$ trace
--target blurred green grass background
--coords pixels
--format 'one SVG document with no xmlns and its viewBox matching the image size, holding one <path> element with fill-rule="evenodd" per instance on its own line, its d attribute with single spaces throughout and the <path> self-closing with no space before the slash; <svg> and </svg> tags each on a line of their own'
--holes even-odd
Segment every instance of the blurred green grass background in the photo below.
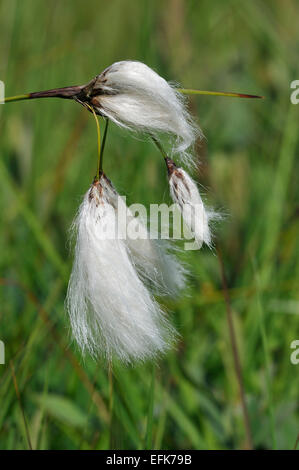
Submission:
<svg viewBox="0 0 299 470">
<path fill-rule="evenodd" d="M 0 79 L 5 82 L 7 95 L 84 83 L 115 61 L 125 59 L 143 60 L 167 79 L 176 81 L 184 87 L 263 94 L 265 101 L 193 96 L 190 100 L 191 111 L 197 116 L 207 140 L 197 149 L 202 164 L 196 178 L 206 189 L 208 201 L 228 215 L 217 228 L 217 242 L 222 251 L 230 293 L 254 449 L 293 448 L 299 431 L 298 408 L 299 367 L 290 363 L 290 342 L 299 338 L 298 259 L 298 149 L 298 107 L 290 104 L 290 81 L 299 78 L 298 55 L 298 1 L 225 1 L 192 0 L 88 1 L 71 0 L 44 2 L 33 0 L 2 0 L 0 4 Z M 0 449 L 102 449 L 112 448 L 127 449 L 239 449 L 247 446 L 238 385 L 235 374 L 217 255 L 207 249 L 184 253 L 183 257 L 191 266 L 192 277 L 184 295 L 178 300 L 168 302 L 172 320 L 182 335 L 178 348 L 159 361 L 153 374 L 151 363 L 128 369 L 115 365 L 113 384 L 113 413 L 108 412 L 111 405 L 108 374 L 103 364 L 82 358 L 70 340 L 69 324 L 63 307 L 71 261 L 67 241 L 68 229 L 81 197 L 91 182 L 96 168 L 96 131 L 92 117 L 75 103 L 59 100 L 42 100 L 0 106 L 0 205 L 1 219 L 0 242 L 0 339 L 6 343 L 6 364 L 0 366 Z M 164 164 L 155 147 L 111 125 L 105 155 L 105 170 L 120 192 L 126 194 L 129 203 L 170 202 Z M 15 378 L 20 396 L 18 401 L 13 379 Z"/>
</svg>

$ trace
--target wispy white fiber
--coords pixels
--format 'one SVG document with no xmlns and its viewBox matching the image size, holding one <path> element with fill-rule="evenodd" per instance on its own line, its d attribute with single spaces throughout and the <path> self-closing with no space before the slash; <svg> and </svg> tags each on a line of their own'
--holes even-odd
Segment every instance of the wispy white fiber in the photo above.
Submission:
<svg viewBox="0 0 299 470">
<path fill-rule="evenodd" d="M 113 64 L 107 68 L 98 76 L 93 88 L 93 95 L 92 104 L 100 114 L 109 118 L 117 124 L 132 130 L 155 134 L 162 132 L 172 135 L 173 154 L 177 154 L 182 161 L 188 165 L 192 165 L 192 147 L 197 137 L 202 136 L 200 129 L 190 115 L 185 104 L 185 99 L 175 88 L 148 66 L 138 61 L 121 61 Z"/>
<path fill-rule="evenodd" d="M 168 323 L 163 312 L 139 277 L 131 260 L 124 240 L 111 236 L 116 226 L 116 211 L 111 193 L 111 185 L 104 175 L 98 181 L 94 183 L 85 195 L 77 216 L 72 227 L 76 234 L 76 242 L 74 264 L 68 288 L 66 305 L 69 312 L 73 335 L 83 352 L 89 351 L 93 356 L 103 355 L 109 360 L 114 356 L 127 363 L 138 360 L 143 360 L 154 357 L 168 348 L 172 341 L 174 332 Z"/>
<path fill-rule="evenodd" d="M 118 225 L 119 233 L 123 237 L 131 260 L 141 278 L 145 283 L 155 294 L 164 295 L 177 296 L 184 287 L 186 282 L 187 269 L 180 263 L 175 254 L 178 249 L 165 240 L 158 239 L 158 234 L 154 234 L 157 238 L 151 238 L 145 222 L 138 216 L 134 216 L 130 209 L 126 205 L 124 199 L 118 194 L 111 181 L 107 180 L 107 189 L 111 201 L 119 214 L 121 212 L 126 215 L 126 224 L 122 230 L 120 224 Z M 133 238 L 131 233 L 138 234 L 138 236 Z M 130 224 L 130 231 L 127 229 Z M 122 217 L 118 217 L 119 222 Z"/>
<path fill-rule="evenodd" d="M 170 193 L 173 200 L 179 207 L 185 223 L 192 233 L 199 248 L 204 243 L 211 247 L 212 243 L 211 230 L 210 232 L 209 222 L 214 218 L 218 218 L 215 212 L 207 210 L 204 205 L 200 193 L 196 184 L 186 171 L 176 166 L 174 162 L 170 159 L 166 159 L 168 170 Z"/>
<path fill-rule="evenodd" d="M 144 282 L 158 295 L 177 296 L 185 286 L 187 271 L 174 255 L 172 252 L 173 248 L 163 240 L 157 240 L 143 239 L 132 240 L 128 239 L 127 241 L 131 256 L 132 261 Z"/>
</svg>

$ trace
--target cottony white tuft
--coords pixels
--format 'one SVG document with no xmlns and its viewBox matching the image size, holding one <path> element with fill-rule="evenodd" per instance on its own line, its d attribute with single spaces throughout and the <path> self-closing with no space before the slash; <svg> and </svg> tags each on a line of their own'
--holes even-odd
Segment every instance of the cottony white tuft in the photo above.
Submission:
<svg viewBox="0 0 299 470">
<path fill-rule="evenodd" d="M 140 277 L 155 294 L 177 296 L 185 286 L 187 271 L 172 252 L 179 250 L 165 240 L 158 240 L 158 233 L 156 239 L 150 238 L 150 233 L 143 222 L 140 217 L 136 217 L 126 205 L 125 201 L 117 192 L 111 182 L 107 180 L 111 186 L 106 186 L 109 191 L 110 201 L 117 210 L 118 228 L 118 232 L 121 238 L 124 239 L 130 258 Z M 125 225 L 123 228 L 121 223 L 125 216 Z"/>
<path fill-rule="evenodd" d="M 169 133 L 173 138 L 173 153 L 178 155 L 186 164 L 192 164 L 191 149 L 197 137 L 202 136 L 200 128 L 195 124 L 186 107 L 184 97 L 170 84 L 145 64 L 137 61 L 121 61 L 113 64 L 104 70 L 94 81 L 91 94 L 92 98 L 91 103 L 100 114 L 109 118 L 117 124 L 121 126 L 155 135 L 160 132 Z"/>
<path fill-rule="evenodd" d="M 184 287 L 186 282 L 186 276 L 188 272 L 171 252 L 175 249 L 163 240 L 140 239 L 134 240 L 127 239 L 128 248 L 133 262 L 139 275 L 149 288 L 150 287 L 157 295 L 177 296 Z"/>
<path fill-rule="evenodd" d="M 209 226 L 209 223 L 212 219 L 217 217 L 213 211 L 206 210 L 196 184 L 193 180 L 182 168 L 178 168 L 172 160 L 168 158 L 165 159 L 167 165 L 170 189 L 170 193 L 173 200 L 179 207 L 183 217 L 184 221 L 194 237 L 200 249 L 203 243 L 204 243 L 211 247 L 212 243 L 211 234 Z"/>
<path fill-rule="evenodd" d="M 150 294 L 138 276 L 129 256 L 125 242 L 115 236 L 117 222 L 116 211 L 111 191 L 111 183 L 103 174 L 99 181 L 94 182 L 84 198 L 72 227 L 76 234 L 76 243 L 74 265 L 69 284 L 66 303 L 70 318 L 74 337 L 83 351 L 87 351 L 96 357 L 100 352 L 109 360 L 115 356 L 127 363 L 137 360 L 143 360 L 154 357 L 168 348 L 174 338 L 174 331 L 165 318 L 164 313 Z"/>
</svg>

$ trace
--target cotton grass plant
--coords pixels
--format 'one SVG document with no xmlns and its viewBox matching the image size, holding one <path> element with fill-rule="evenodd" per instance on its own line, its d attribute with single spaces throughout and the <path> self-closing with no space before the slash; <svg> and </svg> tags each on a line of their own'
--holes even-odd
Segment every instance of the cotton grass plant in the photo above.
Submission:
<svg viewBox="0 0 299 470">
<path fill-rule="evenodd" d="M 135 132 L 150 137 L 159 149 L 166 162 L 171 197 L 181 212 L 184 220 L 194 236 L 198 249 L 204 243 L 211 248 L 212 242 L 210 223 L 216 216 L 213 211 L 205 207 L 196 183 L 184 169 L 176 165 L 174 158 L 189 168 L 195 168 L 194 147 L 196 139 L 202 137 L 202 132 L 188 111 L 184 94 L 210 94 L 240 97 L 257 97 L 250 95 L 179 89 L 165 80 L 143 63 L 134 61 L 123 61 L 113 64 L 85 85 L 66 87 L 7 98 L 6 102 L 37 98 L 56 97 L 75 100 L 91 112 L 96 120 L 98 136 L 98 159 L 96 176 L 84 197 L 71 228 L 75 241 L 74 262 L 67 293 L 66 306 L 69 315 L 73 335 L 83 353 L 89 352 L 95 359 L 102 355 L 110 364 L 114 357 L 127 364 L 156 358 L 174 344 L 177 334 L 156 298 L 156 294 L 175 296 L 184 287 L 186 270 L 178 260 L 170 243 L 165 244 L 149 237 L 144 221 L 133 216 L 103 170 L 103 156 L 109 121 Z M 120 237 L 116 230 L 119 211 L 125 211 L 130 225 L 135 224 L 142 236 L 134 240 L 125 234 Z M 169 139 L 169 156 L 160 142 L 160 134 L 166 134 Z M 105 133 L 101 144 L 100 127 L 97 115 L 105 119 Z"/>
</svg>

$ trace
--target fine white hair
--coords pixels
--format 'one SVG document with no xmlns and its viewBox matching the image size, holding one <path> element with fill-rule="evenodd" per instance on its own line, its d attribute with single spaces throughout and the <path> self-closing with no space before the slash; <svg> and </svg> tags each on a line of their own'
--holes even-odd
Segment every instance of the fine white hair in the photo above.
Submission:
<svg viewBox="0 0 299 470">
<path fill-rule="evenodd" d="M 132 212 L 126 205 L 125 201 L 117 192 L 111 181 L 107 180 L 109 184 L 107 184 L 110 200 L 118 212 L 126 213 L 126 223 L 125 232 L 120 233 L 124 240 L 131 260 L 143 282 L 157 295 L 177 296 L 184 287 L 186 282 L 187 269 L 182 265 L 174 254 L 175 251 L 180 251 L 172 243 L 172 245 L 165 240 L 158 239 L 158 233 L 154 234 L 155 238 L 151 238 L 151 235 L 141 217 L 134 216 Z M 133 233 L 138 235 L 132 238 Z M 127 230 L 130 225 L 130 231 Z"/>
<path fill-rule="evenodd" d="M 113 64 L 107 68 L 97 77 L 93 87 L 92 96 L 92 104 L 99 113 L 121 126 L 137 131 L 149 133 L 155 136 L 161 132 L 171 135 L 172 155 L 177 154 L 182 161 L 189 166 L 193 164 L 192 149 L 197 137 L 202 136 L 201 130 L 191 116 L 187 109 L 184 98 L 173 85 L 169 83 L 148 66 L 138 61 L 121 61 Z"/>
<path fill-rule="evenodd" d="M 177 167 L 171 159 L 167 158 L 166 161 L 168 172 L 170 189 L 170 193 L 173 200 L 178 206 L 182 214 L 184 221 L 194 237 L 199 249 L 204 243 L 211 247 L 212 245 L 212 238 L 209 224 L 211 220 L 218 217 L 214 211 L 210 211 L 206 209 L 195 181 L 190 177 L 186 171 L 181 168 Z"/>
<path fill-rule="evenodd" d="M 171 296 L 176 297 L 185 286 L 187 270 L 171 252 L 173 248 L 163 240 L 157 240 L 143 239 L 131 240 L 127 240 L 131 258 L 139 275 L 143 280 L 147 286 L 151 288 L 155 294 Z"/>
<path fill-rule="evenodd" d="M 125 241 L 113 235 L 116 225 L 116 212 L 111 195 L 111 186 L 108 179 L 103 174 L 98 182 L 94 183 L 85 195 L 72 227 L 76 234 L 75 258 L 68 288 L 66 304 L 70 317 L 73 335 L 83 352 L 87 351 L 96 358 L 100 353 L 110 360 L 115 356 L 126 363 L 153 358 L 168 348 L 172 342 L 175 335 L 174 329 L 169 325 L 164 313 L 147 289 L 138 275 L 128 253 Z"/>
</svg>

